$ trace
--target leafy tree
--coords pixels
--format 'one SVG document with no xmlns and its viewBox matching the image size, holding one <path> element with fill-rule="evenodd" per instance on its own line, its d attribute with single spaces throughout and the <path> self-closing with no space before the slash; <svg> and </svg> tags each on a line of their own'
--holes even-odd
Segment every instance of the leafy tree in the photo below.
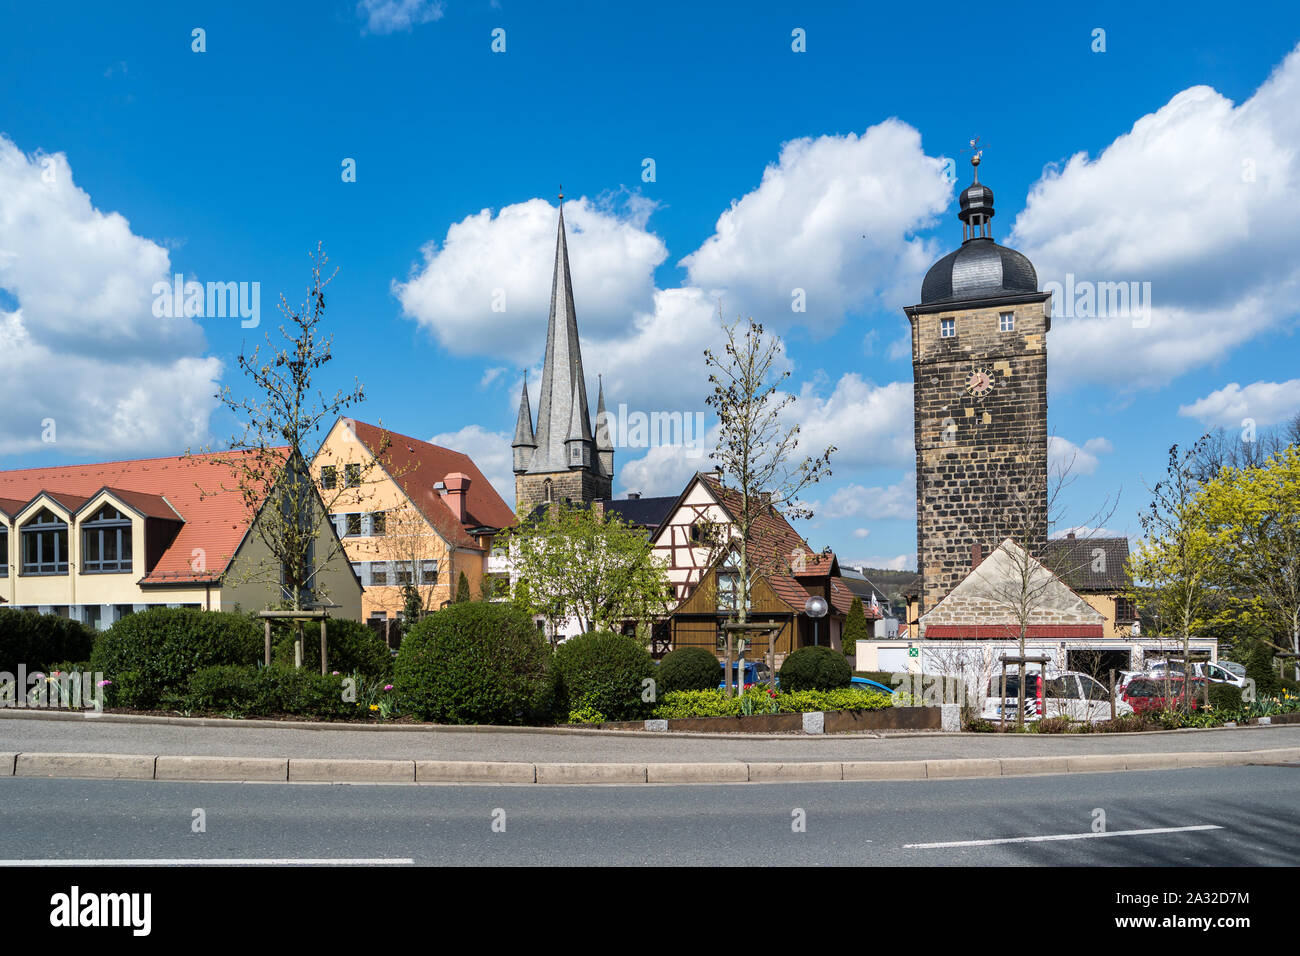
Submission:
<svg viewBox="0 0 1300 956">
<path fill-rule="evenodd" d="M 654 555 L 652 543 L 645 533 L 597 505 L 589 507 L 552 501 L 542 516 L 531 520 L 521 514 L 520 522 L 509 533 L 508 544 L 513 561 L 512 600 L 531 614 L 544 617 L 553 640 L 562 621 L 576 617 L 583 631 L 614 630 L 627 620 L 642 622 L 665 612 L 673 594 L 663 566 Z"/>
<path fill-rule="evenodd" d="M 404 635 L 412 629 L 429 609 L 418 587 L 412 583 L 407 583 L 403 589 L 404 601 L 402 630 Z"/>
<path fill-rule="evenodd" d="M 1215 539 L 1197 495 L 1195 464 L 1203 443 L 1198 442 L 1181 455 L 1176 444 L 1170 448 L 1165 478 L 1151 488 L 1152 500 L 1148 510 L 1140 516 L 1145 537 L 1130 559 L 1134 577 L 1138 583 L 1136 594 L 1139 602 L 1156 618 L 1162 628 L 1181 640 L 1185 665 L 1190 655 L 1190 639 L 1207 606 L 1219 558 Z"/>
<path fill-rule="evenodd" d="M 1291 652 L 1300 654 L 1300 449 L 1293 445 L 1277 452 L 1260 465 L 1225 469 L 1203 487 L 1198 502 L 1214 540 L 1221 580 L 1250 595 L 1285 631 Z M 1300 679 L 1300 659 L 1296 660 L 1295 675 Z"/>
<path fill-rule="evenodd" d="M 856 652 L 856 641 L 861 640 L 867 640 L 871 636 L 861 599 L 855 596 L 851 603 L 843 634 L 843 645 L 845 654 L 852 657 Z"/>
<path fill-rule="evenodd" d="M 462 570 L 458 577 L 455 595 L 453 599 L 454 603 L 467 603 L 472 601 L 469 582 L 466 573 Z"/>
</svg>

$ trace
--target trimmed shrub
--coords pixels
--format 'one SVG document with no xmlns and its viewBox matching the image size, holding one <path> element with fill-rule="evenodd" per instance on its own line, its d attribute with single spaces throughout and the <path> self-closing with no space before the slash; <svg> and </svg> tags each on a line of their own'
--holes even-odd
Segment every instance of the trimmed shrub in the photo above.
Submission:
<svg viewBox="0 0 1300 956">
<path fill-rule="evenodd" d="M 69 660 L 84 660 L 90 656 L 94 638 L 94 631 L 77 621 L 51 614 L 41 614 L 35 611 L 0 607 L 0 669 L 16 675 L 19 664 L 25 664 L 29 673 L 42 669 L 49 670 L 57 662 Z"/>
<path fill-rule="evenodd" d="M 809 646 L 797 649 L 785 659 L 779 673 L 779 683 L 782 691 L 791 692 L 806 690 L 830 690 L 850 686 L 852 671 L 844 655 L 824 646 Z"/>
<path fill-rule="evenodd" d="M 551 720 L 555 698 L 550 666 L 551 650 L 528 614 L 510 605 L 471 602 L 451 605 L 421 619 L 404 639 L 394 666 L 394 683 L 404 711 L 424 720 L 458 724 L 537 724 Z"/>
<path fill-rule="evenodd" d="M 1283 686 L 1273 662 L 1273 652 L 1264 642 L 1255 642 L 1243 662 L 1247 677 L 1255 681 L 1256 699 L 1270 698 L 1280 695 Z"/>
<path fill-rule="evenodd" d="M 717 657 L 705 648 L 688 646 L 671 651 L 659 663 L 654 673 L 657 697 L 675 691 L 683 691 L 716 689 L 721 682 L 723 674 Z"/>
<path fill-rule="evenodd" d="M 392 655 L 384 641 L 371 628 L 360 622 L 348 619 L 327 619 L 327 631 L 329 670 L 346 675 L 358 670 L 362 676 L 375 680 L 391 677 L 393 662 Z M 306 622 L 304 628 L 303 669 L 318 672 L 320 668 L 319 623 Z M 292 668 L 294 661 L 294 637 L 292 628 L 284 628 L 274 643 L 272 660 L 274 664 Z"/>
<path fill-rule="evenodd" d="M 99 637 L 90 656 L 92 670 L 102 672 L 112 683 L 106 687 L 108 705 L 147 709 L 157 706 L 166 694 L 185 691 L 191 675 L 202 668 L 220 665 L 254 665 L 259 658 L 263 643 L 259 628 L 246 616 L 233 613 L 185 609 L 156 608 L 122 618 Z"/>
<path fill-rule="evenodd" d="M 850 658 L 856 658 L 856 640 L 870 640 L 871 634 L 860 597 L 854 597 L 851 603 L 841 640 L 844 654 Z"/>
<path fill-rule="evenodd" d="M 187 691 L 179 701 L 185 709 L 203 712 L 232 713 L 242 716 L 263 716 L 275 714 L 329 718 L 343 718 L 363 716 L 356 703 L 343 700 L 343 678 L 301 670 L 270 669 L 235 665 L 222 665 L 199 669 L 188 680 Z"/>
<path fill-rule="evenodd" d="M 1210 705 L 1216 713 L 1234 713 L 1240 711 L 1243 706 L 1243 698 L 1241 689 L 1231 684 L 1219 683 L 1209 685 L 1208 691 Z"/>
<path fill-rule="evenodd" d="M 609 720 L 635 719 L 647 715 L 654 703 L 643 700 L 643 681 L 655 674 L 655 665 L 647 650 L 635 638 L 605 630 L 581 634 L 567 640 L 554 651 L 553 666 L 556 676 L 557 703 L 562 713 L 585 708 L 596 709 Z"/>
</svg>

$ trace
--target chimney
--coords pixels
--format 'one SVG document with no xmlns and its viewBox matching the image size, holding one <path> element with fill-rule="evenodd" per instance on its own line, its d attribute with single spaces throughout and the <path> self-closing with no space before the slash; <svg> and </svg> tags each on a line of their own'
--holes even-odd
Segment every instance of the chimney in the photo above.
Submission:
<svg viewBox="0 0 1300 956">
<path fill-rule="evenodd" d="M 972 570 L 978 568 L 983 559 L 982 546 L 978 543 L 971 544 L 971 566 Z"/>
<path fill-rule="evenodd" d="M 443 493 L 444 499 L 459 522 L 465 523 L 467 519 L 466 508 L 466 495 L 472 480 L 467 475 L 458 472 L 446 475 L 442 484 L 446 487 Z"/>
<path fill-rule="evenodd" d="M 1069 539 L 1075 539 L 1075 533 L 1073 532 L 1068 532 L 1066 536 L 1068 540 Z"/>
<path fill-rule="evenodd" d="M 628 492 L 627 497 L 628 500 L 638 500 L 642 497 L 640 492 Z"/>
</svg>

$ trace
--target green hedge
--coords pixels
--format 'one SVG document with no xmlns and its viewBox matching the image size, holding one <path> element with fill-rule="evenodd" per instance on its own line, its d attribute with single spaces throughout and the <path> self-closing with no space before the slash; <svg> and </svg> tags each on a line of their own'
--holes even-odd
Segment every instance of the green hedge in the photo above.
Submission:
<svg viewBox="0 0 1300 956">
<path fill-rule="evenodd" d="M 383 640 L 368 625 L 349 619 L 328 619 L 327 624 L 329 670 L 347 675 L 357 670 L 365 677 L 375 680 L 391 678 L 393 666 L 392 654 Z M 303 669 L 319 672 L 320 650 L 319 623 L 307 622 L 304 631 Z M 292 669 L 294 662 L 294 637 L 291 627 L 281 627 L 273 645 L 273 663 Z"/>
<path fill-rule="evenodd" d="M 1234 685 L 1223 683 L 1209 684 L 1208 691 L 1210 705 L 1215 712 L 1226 713 L 1237 713 L 1243 708 L 1243 699 L 1242 690 Z"/>
<path fill-rule="evenodd" d="M 270 669 L 235 665 L 223 665 L 200 669 L 190 676 L 185 693 L 180 699 L 181 706 L 186 710 L 245 716 L 289 715 L 328 718 L 346 718 L 370 715 L 368 711 L 362 712 L 356 702 L 344 700 L 344 677 L 321 674 L 307 670 Z"/>
<path fill-rule="evenodd" d="M 885 709 L 893 705 L 890 696 L 880 692 L 867 692 L 852 688 L 842 688 L 826 691 L 779 692 L 773 699 L 766 687 L 752 687 L 743 694 L 727 698 L 722 690 L 675 691 L 665 694 L 652 715 L 660 719 L 731 716 L 766 713 L 799 713 L 837 711 L 860 711 Z"/>
<path fill-rule="evenodd" d="M 262 654 L 263 640 L 258 626 L 245 615 L 190 609 L 155 608 L 122 618 L 98 638 L 90 655 L 91 670 L 102 672 L 112 683 L 107 686 L 106 702 L 110 705 L 144 709 L 156 708 L 166 695 L 184 692 L 191 676 L 200 669 L 217 665 L 254 665 Z"/>
<path fill-rule="evenodd" d="M 829 690 L 850 686 L 853 671 L 844 655 L 825 646 L 809 646 L 797 649 L 785 659 L 779 673 L 779 683 L 782 691 L 819 690 Z"/>
<path fill-rule="evenodd" d="M 94 631 L 77 621 L 51 614 L 41 614 L 35 611 L 0 607 L 0 670 L 16 675 L 19 664 L 25 664 L 29 673 L 49 668 L 58 662 L 69 660 L 78 661 L 87 659 L 90 655 L 94 639 Z"/>
<path fill-rule="evenodd" d="M 473 602 L 451 605 L 421 619 L 404 638 L 394 668 L 394 682 L 402 709 L 420 719 L 455 724 L 540 724 L 552 720 L 555 703 L 555 689 L 550 667 L 551 650 L 529 615 L 511 605 Z"/>
<path fill-rule="evenodd" d="M 556 677 L 557 706 L 562 714 L 591 707 L 610 720 L 634 719 L 645 716 L 653 706 L 653 701 L 644 700 L 646 688 L 643 682 L 655 674 L 655 665 L 648 652 L 635 638 L 607 631 L 579 634 L 565 641 L 555 650 L 553 665 Z"/>
<path fill-rule="evenodd" d="M 676 691 L 705 690 L 716 689 L 722 680 L 723 673 L 717 657 L 705 648 L 687 646 L 669 652 L 659 663 L 654 674 L 657 696 Z"/>
</svg>

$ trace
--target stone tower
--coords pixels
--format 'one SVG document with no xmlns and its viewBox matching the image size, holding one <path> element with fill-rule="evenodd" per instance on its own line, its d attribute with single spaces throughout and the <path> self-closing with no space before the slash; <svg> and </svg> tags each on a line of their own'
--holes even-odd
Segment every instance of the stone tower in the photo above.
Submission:
<svg viewBox="0 0 1300 956">
<path fill-rule="evenodd" d="M 562 194 L 547 337 L 536 427 L 534 430 L 526 383 L 521 396 L 513 447 L 517 507 L 531 508 L 548 501 L 586 502 L 611 498 L 614 450 L 602 418 L 593 434 L 579 342 L 562 207 Z M 597 411 L 604 413 L 603 386 Z"/>
<path fill-rule="evenodd" d="M 924 278 L 920 304 L 904 309 L 911 324 L 914 383 L 914 428 L 916 455 L 918 567 L 922 577 L 921 612 L 929 610 L 1007 537 L 1013 537 L 1038 557 L 1047 541 L 1047 333 L 1050 328 L 1050 293 L 1038 292 L 1036 272 L 1027 257 L 992 240 L 993 192 L 978 180 L 979 155 L 973 157 L 974 182 L 961 193 L 959 218 L 963 224 L 963 245 L 936 262 Z"/>
</svg>

